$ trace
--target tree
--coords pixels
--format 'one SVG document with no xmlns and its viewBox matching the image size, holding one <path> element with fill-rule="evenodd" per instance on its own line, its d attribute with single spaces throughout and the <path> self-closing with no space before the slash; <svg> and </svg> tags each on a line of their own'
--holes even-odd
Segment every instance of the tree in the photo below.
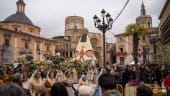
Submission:
<svg viewBox="0 0 170 96">
<path fill-rule="evenodd" d="M 155 58 L 155 62 L 158 64 L 170 64 L 170 45 L 164 45 L 160 47 L 156 52 L 155 57 L 154 55 Z"/>
<path fill-rule="evenodd" d="M 138 60 L 138 51 L 139 37 L 140 35 L 144 35 L 146 31 L 146 27 L 145 29 L 144 26 L 140 26 L 136 24 L 130 24 L 126 27 L 125 34 L 126 36 L 133 35 L 133 56 L 134 60 L 137 73 L 136 76 L 136 80 L 139 80 L 139 75 Z"/>
</svg>

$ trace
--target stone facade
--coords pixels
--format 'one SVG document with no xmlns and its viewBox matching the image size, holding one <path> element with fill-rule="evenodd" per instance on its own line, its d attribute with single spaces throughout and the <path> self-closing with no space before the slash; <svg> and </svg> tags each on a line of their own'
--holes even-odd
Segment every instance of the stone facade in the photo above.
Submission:
<svg viewBox="0 0 170 96">
<path fill-rule="evenodd" d="M 138 53 L 138 57 L 139 63 L 146 64 L 150 62 L 151 60 L 152 62 L 153 49 L 152 45 L 150 43 L 150 39 L 149 35 L 150 33 L 154 33 L 158 34 L 158 28 L 156 27 L 152 27 L 152 17 L 150 15 L 146 15 L 146 12 L 145 7 L 143 3 L 143 1 L 141 7 L 141 12 L 140 17 L 139 15 L 136 19 L 136 24 L 140 25 L 138 26 L 143 26 L 148 29 L 147 30 L 144 35 L 139 37 Z M 133 39 L 132 35 L 127 36 L 126 37 L 124 33 L 116 35 L 115 34 L 116 40 L 116 53 L 115 53 L 117 56 L 117 63 L 122 64 L 129 64 L 133 62 Z"/>
<path fill-rule="evenodd" d="M 53 38 L 56 39 L 56 41 L 60 40 L 60 44 L 59 45 L 65 44 L 63 46 L 69 45 L 70 47 L 66 50 L 60 47 L 60 48 L 56 50 L 61 53 L 61 55 L 69 59 L 73 59 L 71 58 L 74 57 L 74 53 L 77 46 L 78 42 L 80 39 L 80 38 L 83 34 L 87 34 L 91 42 L 92 46 L 92 47 L 94 51 L 95 56 L 101 65 L 103 62 L 103 39 L 102 34 L 99 33 L 89 32 L 87 28 L 84 27 L 84 18 L 79 16 L 68 16 L 65 21 L 65 32 L 63 38 L 62 36 L 58 36 Z M 107 49 L 106 54 L 107 59 L 106 62 L 111 63 L 110 51 L 112 44 L 108 44 L 110 43 L 106 44 L 108 45 Z M 63 54 L 69 54 L 69 53 L 73 55 L 69 56 Z M 69 40 L 66 39 L 66 37 L 69 37 Z M 66 43 L 63 43 L 64 42 Z"/>
<path fill-rule="evenodd" d="M 12 63 L 20 58 L 24 58 L 26 54 L 32 54 L 32 55 L 34 58 L 34 60 L 46 60 L 47 58 L 55 55 L 56 43 L 54 40 L 41 37 L 40 36 L 40 31 L 41 29 L 37 26 L 35 26 L 32 22 L 25 14 L 25 5 L 26 5 L 23 0 L 18 0 L 17 5 L 17 12 L 14 14 L 6 18 L 4 21 L 0 22 L 0 47 L 1 51 L 0 60 L 1 64 L 8 64 Z"/>
<path fill-rule="evenodd" d="M 159 17 L 160 22 L 159 27 L 161 38 L 162 39 L 161 42 L 163 44 L 170 44 L 170 0 L 166 0 L 165 5 L 164 5 Z"/>
<path fill-rule="evenodd" d="M 31 54 L 34 58 L 34 60 L 46 60 L 52 56 L 55 56 L 57 52 L 60 52 L 60 55 L 64 57 L 69 60 L 74 57 L 75 50 L 78 42 L 80 38 L 83 34 L 88 34 L 89 37 L 93 47 L 96 58 L 99 60 L 99 64 L 103 62 L 103 50 L 103 45 L 102 47 L 103 41 L 102 34 L 98 33 L 89 32 L 87 28 L 84 27 L 84 21 L 83 17 L 77 16 L 68 16 L 65 21 L 65 31 L 64 36 L 58 36 L 51 38 L 53 39 L 48 39 L 40 36 L 41 29 L 38 26 L 34 25 L 32 21 L 26 16 L 25 11 L 25 5 L 26 5 L 23 0 L 18 0 L 16 4 L 17 4 L 17 9 L 16 13 L 8 17 L 4 20 L 0 22 L 0 50 L 1 55 L 0 56 L 0 60 L 1 64 L 7 64 L 12 63 L 20 58 L 24 58 L 26 54 Z M 110 62 L 110 53 L 109 48 L 107 48 L 107 54 L 108 54 L 107 58 L 107 62 Z"/>
</svg>

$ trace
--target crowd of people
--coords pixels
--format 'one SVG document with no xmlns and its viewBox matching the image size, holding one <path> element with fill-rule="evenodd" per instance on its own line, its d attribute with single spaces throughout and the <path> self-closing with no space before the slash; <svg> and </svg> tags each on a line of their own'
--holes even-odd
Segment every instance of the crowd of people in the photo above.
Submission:
<svg viewBox="0 0 170 96">
<path fill-rule="evenodd" d="M 89 68 L 89 70 L 86 75 L 83 70 L 78 74 L 74 68 L 71 72 L 66 70 L 58 69 L 50 67 L 51 66 L 37 68 L 29 79 L 23 82 L 24 72 L 26 72 L 22 69 L 25 68 L 23 66 L 11 67 L 13 66 L 3 67 L 1 65 L 0 70 L 0 76 L 2 76 L 8 74 L 12 74 L 12 82 L 8 83 L 3 83 L 1 79 L 0 84 L 0 96 L 122 96 L 123 94 L 116 88 L 116 84 L 121 84 L 125 88 L 128 83 L 132 80 L 136 80 L 136 69 L 132 66 L 123 66 L 125 67 L 116 66 L 112 67 L 108 66 L 105 68 L 100 68 L 92 67 L 94 68 Z M 152 84 L 156 84 L 161 87 L 163 80 L 164 77 L 168 75 L 170 71 L 168 70 L 170 69 L 168 65 L 164 65 L 162 66 L 154 64 L 155 65 L 140 65 L 139 68 L 139 81 L 140 81 L 144 82 L 137 88 L 137 95 L 135 96 L 152 96 L 153 94 L 152 90 L 148 87 L 143 85 L 143 83 Z M 24 82 L 28 82 L 28 87 L 27 89 L 22 86 Z M 89 84 L 93 84 L 96 86 L 94 87 L 93 87 Z"/>
</svg>

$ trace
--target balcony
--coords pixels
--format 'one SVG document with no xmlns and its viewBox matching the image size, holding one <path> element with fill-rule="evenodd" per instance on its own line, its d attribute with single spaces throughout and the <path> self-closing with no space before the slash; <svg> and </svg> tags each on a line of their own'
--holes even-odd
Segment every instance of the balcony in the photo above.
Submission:
<svg viewBox="0 0 170 96">
<path fill-rule="evenodd" d="M 127 55 L 127 52 L 115 52 L 114 54 L 117 56 L 123 56 Z"/>
<path fill-rule="evenodd" d="M 32 53 L 31 49 L 26 49 L 22 48 L 19 50 L 19 54 L 32 54 Z"/>
</svg>

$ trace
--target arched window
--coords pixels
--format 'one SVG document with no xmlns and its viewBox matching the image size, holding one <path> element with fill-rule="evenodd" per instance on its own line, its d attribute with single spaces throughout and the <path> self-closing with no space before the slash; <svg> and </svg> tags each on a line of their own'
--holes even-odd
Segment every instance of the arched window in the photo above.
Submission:
<svg viewBox="0 0 170 96">
<path fill-rule="evenodd" d="M 92 38 L 91 41 L 91 43 L 93 48 L 97 47 L 97 39 L 96 38 Z"/>
</svg>

